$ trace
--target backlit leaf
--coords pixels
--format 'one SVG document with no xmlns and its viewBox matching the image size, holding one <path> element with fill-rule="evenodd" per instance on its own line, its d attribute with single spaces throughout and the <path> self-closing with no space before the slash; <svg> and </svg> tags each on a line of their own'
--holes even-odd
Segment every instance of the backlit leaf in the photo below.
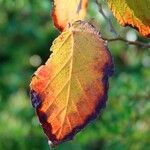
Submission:
<svg viewBox="0 0 150 150">
<path fill-rule="evenodd" d="M 140 1 L 134 0 L 107 0 L 108 4 L 112 11 L 114 15 L 120 23 L 120 24 L 124 26 L 129 25 L 135 28 L 144 36 L 150 37 L 150 0 L 138 0 Z"/>
<path fill-rule="evenodd" d="M 35 108 L 41 124 L 45 133 L 53 145 L 57 145 L 63 141 L 72 139 L 75 134 L 81 129 L 89 122 L 96 117 L 99 112 L 106 105 L 108 82 L 108 77 L 112 75 L 113 67 L 112 59 L 110 53 L 107 48 L 105 42 L 101 38 L 99 34 L 93 26 L 86 22 L 81 21 L 77 21 L 69 28 L 58 37 L 54 42 L 51 48 L 52 52 L 53 52 L 51 56 L 48 60 L 45 65 L 41 66 L 35 73 L 32 79 L 31 86 L 31 95 L 32 103 Z"/>
<path fill-rule="evenodd" d="M 66 27 L 68 23 L 71 23 L 75 21 L 84 19 L 84 18 L 86 14 L 88 0 L 54 0 L 54 8 L 52 12 L 52 16 L 54 23 L 54 24 L 56 27 L 57 28 L 61 31 L 63 31 L 65 27 Z"/>
</svg>

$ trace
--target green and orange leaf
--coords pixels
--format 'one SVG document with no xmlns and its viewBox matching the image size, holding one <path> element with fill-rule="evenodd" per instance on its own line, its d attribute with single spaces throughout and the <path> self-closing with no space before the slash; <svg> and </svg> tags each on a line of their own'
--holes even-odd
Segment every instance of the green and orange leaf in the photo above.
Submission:
<svg viewBox="0 0 150 150">
<path fill-rule="evenodd" d="M 35 73 L 30 86 L 31 90 L 31 94 L 32 104 L 35 108 L 41 124 L 45 133 L 54 146 L 66 140 L 71 140 L 76 133 L 97 116 L 102 108 L 105 107 L 107 97 L 108 83 L 108 77 L 112 75 L 113 69 L 113 64 L 112 59 L 110 53 L 107 48 L 106 44 L 101 38 L 99 34 L 93 26 L 86 22 L 82 21 L 77 21 L 69 28 L 64 31 L 53 43 L 51 48 L 52 54 L 48 60 L 45 65 L 41 66 Z"/>
<path fill-rule="evenodd" d="M 149 37 L 150 35 L 150 0 L 138 0 L 140 1 L 134 0 L 107 0 L 108 4 L 112 11 L 114 15 L 120 23 L 120 24 L 124 26 L 129 25 L 135 28 L 144 36 Z"/>
<path fill-rule="evenodd" d="M 68 24 L 70 23 L 70 24 L 74 22 L 75 21 L 79 20 L 83 20 L 85 17 L 87 9 L 88 1 L 89 0 L 54 0 L 54 2 L 53 6 L 54 4 L 53 8 L 54 6 L 52 13 L 52 18 L 54 22 L 55 27 L 59 29 L 61 31 L 63 31 Z"/>
</svg>

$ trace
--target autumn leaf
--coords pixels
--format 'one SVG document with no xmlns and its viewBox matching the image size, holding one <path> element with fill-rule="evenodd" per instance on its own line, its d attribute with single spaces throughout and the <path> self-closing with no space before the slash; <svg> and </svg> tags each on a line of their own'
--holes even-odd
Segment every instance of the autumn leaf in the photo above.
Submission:
<svg viewBox="0 0 150 150">
<path fill-rule="evenodd" d="M 144 36 L 149 37 L 150 35 L 150 0 L 138 0 L 140 1 L 134 0 L 107 0 L 108 4 L 112 11 L 114 15 L 120 23 L 120 24 L 124 26 L 129 25 L 135 28 Z"/>
<path fill-rule="evenodd" d="M 111 55 L 107 48 L 106 44 L 101 38 L 98 32 L 93 26 L 86 22 L 82 21 L 77 21 L 69 28 L 58 37 L 53 43 L 51 48 L 52 54 L 48 60 L 45 65 L 41 66 L 35 73 L 32 79 L 31 86 L 31 94 L 32 104 L 35 108 L 41 124 L 45 133 L 54 146 L 66 140 L 71 140 L 75 134 L 97 116 L 102 108 L 105 107 L 106 103 L 108 86 L 108 77 L 112 75 L 113 69 L 113 65 Z"/>
<path fill-rule="evenodd" d="M 54 22 L 54 24 L 56 27 L 57 28 L 61 31 L 65 30 L 63 29 L 68 25 L 66 24 L 73 23 L 75 21 L 79 20 L 83 20 L 86 14 L 87 7 L 88 1 L 89 0 L 54 0 L 53 5 L 54 5 L 53 8 L 54 6 L 52 13 L 52 18 Z"/>
</svg>

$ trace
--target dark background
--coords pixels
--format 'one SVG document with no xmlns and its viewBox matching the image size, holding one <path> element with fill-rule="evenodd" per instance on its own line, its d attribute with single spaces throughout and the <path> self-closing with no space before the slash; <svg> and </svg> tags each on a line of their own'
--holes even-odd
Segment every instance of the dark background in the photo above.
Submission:
<svg viewBox="0 0 150 150">
<path fill-rule="evenodd" d="M 59 32 L 54 27 L 50 17 L 51 4 L 49 0 L 0 0 L 0 150 L 49 150 L 47 139 L 42 130 L 35 115 L 34 109 L 32 108 L 29 96 L 29 86 L 33 72 L 37 69 L 39 65 L 44 64 L 49 57 L 50 53 L 49 49 L 54 39 L 58 36 Z M 115 67 L 115 71 L 114 75 L 110 80 L 110 84 L 109 95 L 106 109 L 102 112 L 100 117 L 88 125 L 86 128 L 76 135 L 74 141 L 63 143 L 55 149 L 68 150 L 150 150 L 150 66 L 150 49 L 146 49 L 118 41 L 116 41 L 109 43 L 109 48 L 113 56 Z M 110 32 L 108 23 L 98 12 L 98 8 L 94 1 L 91 1 L 88 11 L 87 20 L 94 23 L 101 32 L 103 37 L 114 37 L 113 33 Z M 146 43 L 150 42 L 150 40 L 142 37 L 133 29 L 129 27 L 121 27 L 112 15 L 106 4 L 104 3 L 104 9 L 107 16 L 110 17 L 116 30 L 124 37 L 131 40 L 137 39 L 142 42 Z"/>
</svg>

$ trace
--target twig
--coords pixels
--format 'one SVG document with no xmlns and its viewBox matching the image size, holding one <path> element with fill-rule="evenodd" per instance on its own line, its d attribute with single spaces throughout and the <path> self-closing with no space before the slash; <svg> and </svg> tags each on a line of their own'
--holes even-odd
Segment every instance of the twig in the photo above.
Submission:
<svg viewBox="0 0 150 150">
<path fill-rule="evenodd" d="M 118 41 L 122 41 L 127 43 L 131 45 L 134 45 L 139 46 L 143 48 L 150 48 L 150 44 L 143 43 L 138 41 L 130 41 L 125 39 L 121 37 L 113 38 L 106 38 L 102 37 L 102 39 L 109 42 Z"/>
<path fill-rule="evenodd" d="M 114 28 L 111 21 L 105 14 L 102 7 L 102 4 L 97 1 L 99 0 L 95 0 L 96 4 L 98 5 L 99 11 L 103 17 L 108 23 L 110 27 L 110 31 L 116 35 L 117 37 L 118 35 L 118 34 Z"/>
</svg>

